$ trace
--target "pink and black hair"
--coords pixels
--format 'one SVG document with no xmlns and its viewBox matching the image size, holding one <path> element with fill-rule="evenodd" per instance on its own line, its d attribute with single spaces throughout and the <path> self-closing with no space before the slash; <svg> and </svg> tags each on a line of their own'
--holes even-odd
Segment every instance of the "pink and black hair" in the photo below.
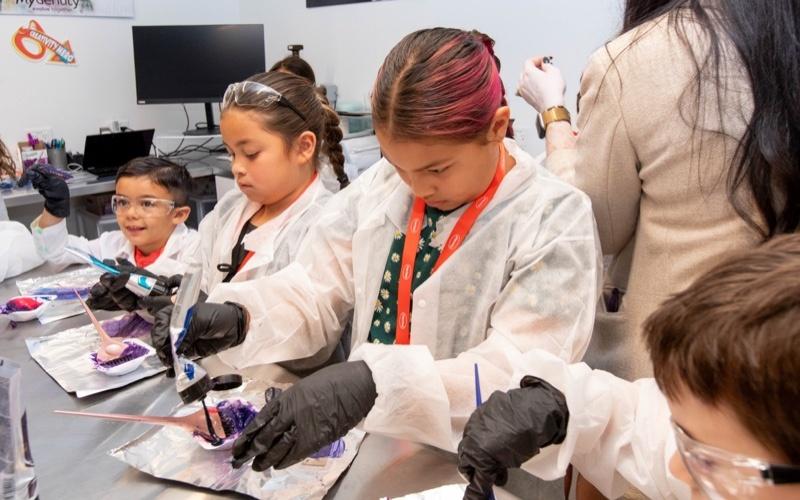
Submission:
<svg viewBox="0 0 800 500">
<path fill-rule="evenodd" d="M 445 28 L 431 28 L 417 31 L 406 36 L 390 51 L 379 71 L 372 93 L 372 113 L 375 126 L 394 136 L 409 139 L 438 139 L 469 141 L 479 137 L 485 133 L 499 107 L 507 105 L 504 87 L 499 75 L 500 63 L 493 50 L 494 40 L 479 32 Z M 510 124 L 506 135 L 513 138 L 513 131 Z"/>
</svg>

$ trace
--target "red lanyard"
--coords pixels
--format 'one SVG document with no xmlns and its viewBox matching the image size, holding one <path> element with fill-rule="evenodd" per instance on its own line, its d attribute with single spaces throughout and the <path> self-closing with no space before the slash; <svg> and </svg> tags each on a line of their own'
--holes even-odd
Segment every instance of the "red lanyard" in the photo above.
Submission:
<svg viewBox="0 0 800 500">
<path fill-rule="evenodd" d="M 425 204 L 423 199 L 416 197 L 413 204 L 412 211 L 407 228 L 403 250 L 398 287 L 398 308 L 395 343 L 400 344 L 410 344 L 410 321 L 411 287 L 419 241 L 425 215 Z M 461 245 L 469 232 L 482 212 L 493 198 L 505 174 L 505 150 L 501 144 L 499 157 L 494 177 L 488 187 L 482 195 L 475 199 L 460 217 L 449 236 L 435 264 L 432 273 L 436 271 Z"/>
</svg>

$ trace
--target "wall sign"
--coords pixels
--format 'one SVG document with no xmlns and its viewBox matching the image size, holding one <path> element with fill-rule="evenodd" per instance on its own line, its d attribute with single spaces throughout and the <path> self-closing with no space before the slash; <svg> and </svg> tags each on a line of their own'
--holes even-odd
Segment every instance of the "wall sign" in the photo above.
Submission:
<svg viewBox="0 0 800 500">
<path fill-rule="evenodd" d="M 46 15 L 69 16 L 114 17 L 123 17 L 130 18 L 134 17 L 134 0 L 0 0 L 0 14 L 15 15 Z"/>
<path fill-rule="evenodd" d="M 55 38 L 45 32 L 41 25 L 35 20 L 31 20 L 26 28 L 25 26 L 19 28 L 12 37 L 12 43 L 19 54 L 25 58 L 34 61 L 40 61 L 48 57 L 48 62 L 70 65 L 76 64 L 75 56 L 69 41 L 60 42 Z"/>
<path fill-rule="evenodd" d="M 356 3 L 373 2 L 382 0 L 306 0 L 306 4 L 307 8 L 329 6 Z"/>
</svg>

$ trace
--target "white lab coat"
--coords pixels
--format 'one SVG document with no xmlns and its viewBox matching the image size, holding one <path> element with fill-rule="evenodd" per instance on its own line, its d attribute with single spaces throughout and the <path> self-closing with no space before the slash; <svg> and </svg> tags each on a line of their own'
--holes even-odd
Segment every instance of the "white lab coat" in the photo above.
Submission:
<svg viewBox="0 0 800 500">
<path fill-rule="evenodd" d="M 564 476 L 569 462 L 608 498 L 618 498 L 632 485 L 651 499 L 690 499 L 689 487 L 669 473 L 669 462 L 676 449 L 673 433 L 669 422 L 670 414 L 666 399 L 652 378 L 629 382 L 604 371 L 591 369 L 584 363 L 567 364 L 563 360 L 545 352 L 527 352 L 518 366 L 528 366 L 514 373 L 511 388 L 515 388 L 524 375 L 534 375 L 546 380 L 564 393 L 570 413 L 566 438 L 562 444 L 543 448 L 541 453 L 523 465 L 523 469 L 543 479 L 553 479 Z"/>
<path fill-rule="evenodd" d="M 220 359 L 238 368 L 307 357 L 321 350 L 335 347 L 345 323 L 353 319 L 352 346 L 358 349 L 350 359 L 364 359 L 371 368 L 379 396 L 365 423 L 366 430 L 455 450 L 465 421 L 475 408 L 473 362 L 480 361 L 483 390 L 508 387 L 513 370 L 512 355 L 542 348 L 570 362 L 580 359 L 589 343 L 601 278 L 600 246 L 588 197 L 546 171 L 510 139 L 504 145 L 517 161 L 457 252 L 414 291 L 410 346 L 365 345 L 391 242 L 397 231 L 405 231 L 414 195 L 384 158 L 331 200 L 305 240 L 295 261 L 273 276 L 245 283 L 232 283 L 212 291 L 209 300 L 217 302 L 228 300 L 243 304 L 251 314 L 250 330 L 243 344 L 220 353 Z M 464 209 L 459 210 L 440 221 L 440 246 Z"/>
<path fill-rule="evenodd" d="M 254 252 L 241 271 L 232 278 L 231 282 L 241 282 L 269 275 L 287 266 L 296 256 L 302 240 L 310 227 L 320 215 L 323 207 L 332 194 L 323 184 L 321 177 L 317 177 L 301 196 L 280 215 L 247 234 L 243 241 L 245 250 Z M 219 264 L 230 263 L 232 250 L 244 225 L 260 208 L 261 204 L 250 201 L 240 190 L 234 189 L 225 194 L 215 207 L 202 221 L 199 227 L 203 273 L 203 290 L 208 293 L 221 284 L 227 273 L 216 269 Z"/>
<path fill-rule="evenodd" d="M 31 229 L 38 253 L 42 258 L 60 267 L 85 262 L 64 250 L 67 245 L 91 254 L 101 259 L 125 259 L 134 264 L 134 248 L 121 231 L 117 230 L 103 233 L 97 239 L 89 240 L 83 237 L 68 234 L 65 220 L 46 228 L 39 228 L 38 218 L 31 223 Z M 145 268 L 155 274 L 169 276 L 183 273 L 189 262 L 196 258 L 199 246 L 199 237 L 196 231 L 188 228 L 183 224 L 176 226 L 160 256 L 150 265 Z"/>
<path fill-rule="evenodd" d="M 18 222 L 8 220 L 8 213 L 1 193 L 0 196 L 0 283 L 7 278 L 16 276 L 42 264 L 44 260 L 37 254 L 32 235 L 24 225 Z"/>
<path fill-rule="evenodd" d="M 42 264 L 43 260 L 36 251 L 32 235 L 24 225 L 18 222 L 5 220 L 0 222 L 0 281 L 23 273 Z"/>
</svg>

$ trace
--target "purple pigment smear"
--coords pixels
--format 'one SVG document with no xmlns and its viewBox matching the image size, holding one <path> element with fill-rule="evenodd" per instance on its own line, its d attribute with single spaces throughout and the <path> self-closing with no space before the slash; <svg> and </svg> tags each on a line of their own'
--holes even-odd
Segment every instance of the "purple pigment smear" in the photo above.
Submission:
<svg viewBox="0 0 800 500">
<path fill-rule="evenodd" d="M 346 444 L 344 440 L 340 438 L 330 444 L 325 446 L 315 453 L 309 456 L 308 458 L 313 458 L 317 459 L 322 458 L 340 458 L 344 453 L 346 449 Z"/>
<path fill-rule="evenodd" d="M 218 446 L 237 438 L 250 422 L 254 419 L 258 412 L 252 404 L 246 401 L 232 399 L 234 400 L 224 400 L 217 404 L 216 407 L 226 436 Z M 195 436 L 201 437 L 208 442 L 211 443 L 209 436 L 195 432 Z"/>
<path fill-rule="evenodd" d="M 126 347 L 118 358 L 104 362 L 100 361 L 97 356 L 97 352 L 93 352 L 91 355 L 91 359 L 95 368 L 101 367 L 105 368 L 109 368 L 123 364 L 137 358 L 147 355 L 150 351 L 145 347 L 133 342 L 127 343 L 126 341 Z"/>
<path fill-rule="evenodd" d="M 137 314 L 133 313 L 125 315 L 121 318 L 103 321 L 102 325 L 107 334 L 111 337 L 136 338 L 140 338 L 149 335 L 152 329 L 152 324 Z"/>
<path fill-rule="evenodd" d="M 82 298 L 89 297 L 89 287 L 78 288 L 64 287 L 41 287 L 43 288 L 38 288 L 32 291 L 29 295 L 55 296 L 57 300 L 71 300 L 76 299 L 75 294 L 76 289 Z"/>
</svg>

